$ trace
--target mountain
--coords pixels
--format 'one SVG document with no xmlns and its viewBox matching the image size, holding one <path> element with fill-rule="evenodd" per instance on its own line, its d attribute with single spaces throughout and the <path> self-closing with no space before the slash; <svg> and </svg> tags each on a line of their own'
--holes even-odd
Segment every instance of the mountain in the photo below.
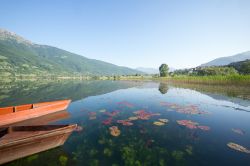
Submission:
<svg viewBox="0 0 250 166">
<path fill-rule="evenodd" d="M 0 75 L 4 76 L 25 75 L 51 75 L 70 76 L 74 75 L 95 76 L 105 75 L 109 76 L 114 75 L 124 75 L 143 74 L 142 72 L 132 69 L 125 67 L 118 66 L 113 64 L 93 59 L 86 58 L 86 57 L 69 52 L 52 46 L 42 45 L 36 44 L 23 38 L 19 36 L 14 33 L 1 29 L 0 30 Z"/>
<path fill-rule="evenodd" d="M 137 70 L 147 74 L 158 74 L 159 72 L 159 70 L 154 68 L 147 68 L 143 67 L 139 67 L 135 69 Z"/>
<path fill-rule="evenodd" d="M 250 51 L 246 51 L 248 52 L 245 52 L 231 56 L 218 58 L 211 61 L 203 64 L 199 66 L 205 67 L 203 66 L 220 66 L 229 65 L 229 64 L 234 62 L 243 61 L 249 59 L 250 59 Z"/>
<path fill-rule="evenodd" d="M 153 68 L 138 67 L 138 68 L 135 69 L 137 70 L 147 74 L 159 74 L 159 69 Z M 175 69 L 171 67 L 169 68 L 169 72 L 173 72 Z"/>
</svg>

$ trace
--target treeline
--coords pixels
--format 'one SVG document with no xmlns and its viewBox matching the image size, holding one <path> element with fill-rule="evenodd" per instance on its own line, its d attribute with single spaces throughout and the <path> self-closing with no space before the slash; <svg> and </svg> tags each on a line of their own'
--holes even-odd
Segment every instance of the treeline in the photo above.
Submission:
<svg viewBox="0 0 250 166">
<path fill-rule="evenodd" d="M 246 61 L 235 62 L 237 63 L 232 63 L 226 66 L 219 66 L 203 67 L 199 67 L 187 69 L 176 70 L 173 72 L 168 73 L 172 76 L 176 75 L 180 75 L 199 76 L 225 76 L 242 74 L 243 75 L 249 75 L 250 73 L 250 60 L 244 60 Z"/>
<path fill-rule="evenodd" d="M 250 59 L 247 60 L 233 63 L 232 62 L 229 66 L 234 68 L 235 69 L 241 74 L 250 74 Z"/>
</svg>

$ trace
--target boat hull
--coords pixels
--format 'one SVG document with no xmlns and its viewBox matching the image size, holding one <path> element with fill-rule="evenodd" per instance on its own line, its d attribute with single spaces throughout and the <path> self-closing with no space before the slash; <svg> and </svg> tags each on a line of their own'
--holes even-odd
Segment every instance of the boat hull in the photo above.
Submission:
<svg viewBox="0 0 250 166">
<path fill-rule="evenodd" d="M 12 136 L 8 136 L 8 137 L 1 140 L 0 143 L 0 164 L 2 164 L 21 158 L 34 154 L 54 148 L 63 145 L 64 143 L 72 132 L 76 127 L 76 125 L 62 125 L 65 126 L 58 129 L 57 129 L 49 131 L 37 131 L 17 132 L 13 132 Z M 32 129 L 32 126 L 28 126 L 31 127 Z M 16 136 L 19 135 L 19 137 Z M 20 139 L 15 139 L 18 138 Z"/>
<path fill-rule="evenodd" d="M 12 124 L 10 125 L 13 126 L 24 126 L 41 125 L 46 125 L 54 123 L 60 120 L 66 119 L 70 118 L 70 113 L 66 110 L 62 110 L 64 111 L 61 111 L 53 113 L 39 117 L 26 120 Z"/>
<path fill-rule="evenodd" d="M 12 107 L 0 108 L 0 112 L 2 112 L 2 114 L 0 114 L 0 125 L 1 127 L 6 126 L 8 126 L 15 123 L 39 117 L 53 113 L 64 110 L 66 110 L 71 101 L 72 100 L 60 100 L 62 101 L 47 102 L 34 104 L 32 105 L 23 105 L 15 107 Z M 3 114 L 3 112 L 10 111 L 12 111 L 13 108 L 17 108 L 15 113 L 14 111 L 10 113 Z M 29 107 L 33 106 L 32 107 L 32 108 Z"/>
</svg>

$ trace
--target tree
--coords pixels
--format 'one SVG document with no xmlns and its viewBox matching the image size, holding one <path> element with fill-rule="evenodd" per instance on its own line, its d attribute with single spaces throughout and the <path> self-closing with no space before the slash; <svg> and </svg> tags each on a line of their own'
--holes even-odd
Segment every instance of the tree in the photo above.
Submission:
<svg viewBox="0 0 250 166">
<path fill-rule="evenodd" d="M 250 74 L 250 61 L 243 63 L 240 67 L 240 72 L 242 72 L 244 74 Z"/>
<path fill-rule="evenodd" d="M 165 77 L 169 74 L 168 73 L 169 68 L 167 64 L 163 64 L 159 67 L 160 77 Z"/>
<path fill-rule="evenodd" d="M 236 62 L 229 64 L 228 67 L 232 67 L 237 70 L 240 74 L 250 74 L 250 59 L 247 59 L 247 60 Z"/>
<path fill-rule="evenodd" d="M 196 75 L 201 76 L 206 76 L 221 75 L 233 75 L 238 74 L 237 70 L 236 70 L 232 67 L 225 67 L 223 66 L 219 67 L 213 66 L 215 67 L 209 67 L 197 68 L 195 71 Z"/>
</svg>

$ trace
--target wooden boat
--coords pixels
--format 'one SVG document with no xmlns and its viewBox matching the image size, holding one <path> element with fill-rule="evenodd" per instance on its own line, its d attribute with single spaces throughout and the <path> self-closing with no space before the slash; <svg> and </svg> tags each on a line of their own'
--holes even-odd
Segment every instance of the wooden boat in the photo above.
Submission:
<svg viewBox="0 0 250 166">
<path fill-rule="evenodd" d="M 52 125 L 30 126 L 14 126 L 0 129 L 0 164 L 6 163 L 14 160 L 34 154 L 40 152 L 53 148 L 63 145 L 64 143 L 72 132 L 78 125 L 74 124 L 72 125 Z"/>
<path fill-rule="evenodd" d="M 69 112 L 66 110 L 62 110 L 64 111 L 58 111 L 60 112 L 53 113 L 39 117 L 26 120 L 12 124 L 10 125 L 13 126 L 25 126 L 42 125 L 47 125 L 64 119 L 68 119 L 70 116 Z"/>
<path fill-rule="evenodd" d="M 30 119 L 35 118 L 49 114 L 64 110 L 66 109 L 71 101 L 72 100 L 63 100 L 59 101 L 47 102 L 33 104 L 29 104 L 23 105 L 0 108 L 0 126 L 5 126 L 22 121 Z"/>
</svg>

